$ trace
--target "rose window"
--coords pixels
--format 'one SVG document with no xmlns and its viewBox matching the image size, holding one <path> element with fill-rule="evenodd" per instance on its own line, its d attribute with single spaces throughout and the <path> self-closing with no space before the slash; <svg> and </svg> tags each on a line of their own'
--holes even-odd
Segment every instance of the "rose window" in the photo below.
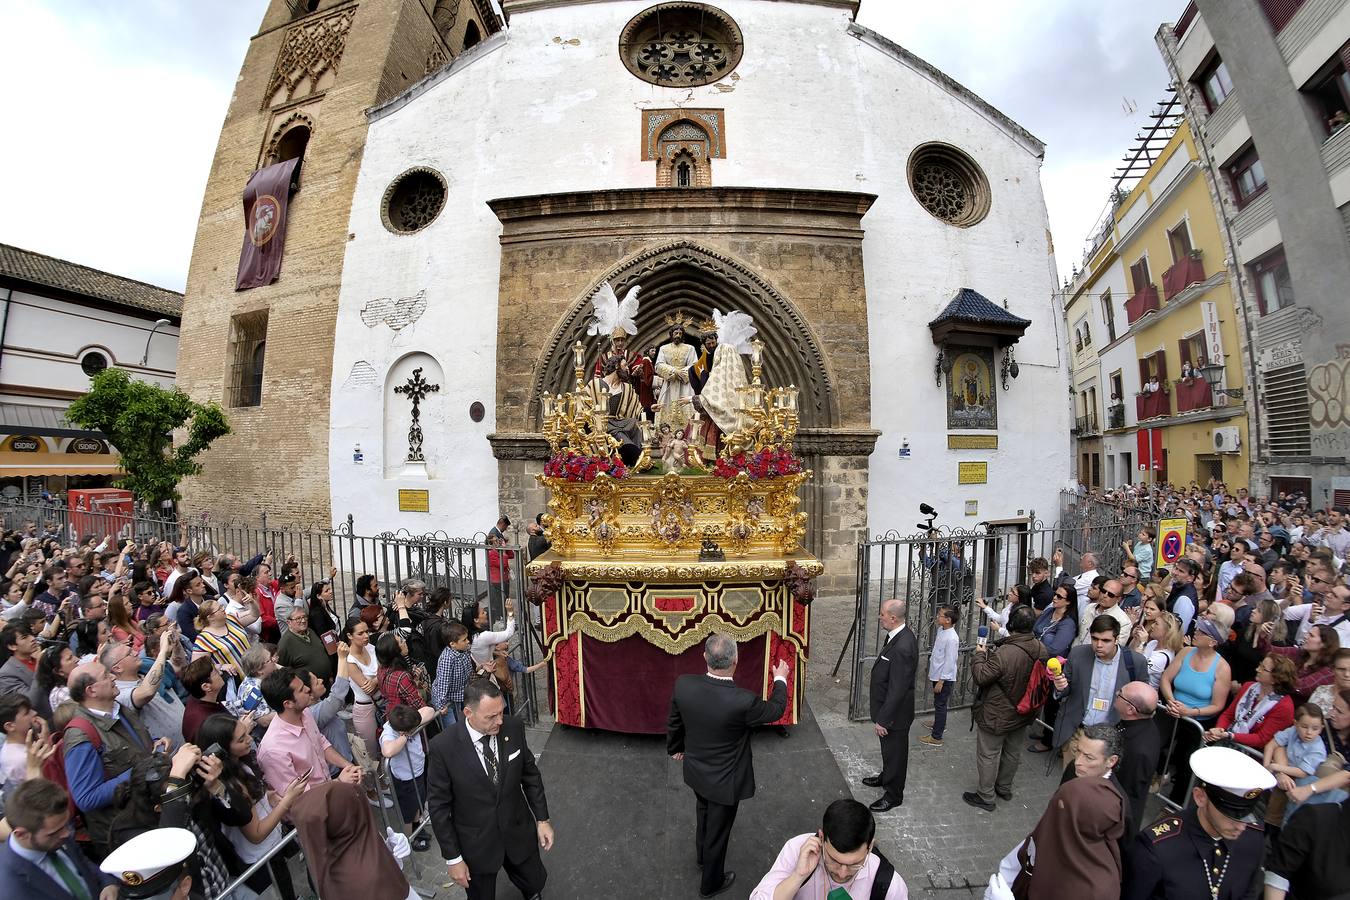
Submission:
<svg viewBox="0 0 1350 900">
<path fill-rule="evenodd" d="M 444 206 L 446 197 L 446 185 L 440 174 L 426 168 L 416 168 L 405 173 L 395 180 L 386 191 L 382 203 L 382 218 L 386 227 L 395 233 L 410 234 L 428 226 L 437 217 Z"/>
<path fill-rule="evenodd" d="M 703 3 L 664 3 L 644 11 L 628 23 L 619 39 L 622 62 L 634 75 L 647 82 L 663 86 L 688 87 L 708 84 L 727 76 L 740 61 L 743 47 L 739 27 L 724 13 Z"/>
<path fill-rule="evenodd" d="M 978 223 L 988 214 L 991 200 L 988 182 L 982 171 L 972 158 L 957 148 L 944 144 L 933 143 L 921 146 L 911 155 L 909 163 L 909 177 L 911 189 L 919 203 L 933 216 L 952 225 L 967 227 Z"/>
</svg>

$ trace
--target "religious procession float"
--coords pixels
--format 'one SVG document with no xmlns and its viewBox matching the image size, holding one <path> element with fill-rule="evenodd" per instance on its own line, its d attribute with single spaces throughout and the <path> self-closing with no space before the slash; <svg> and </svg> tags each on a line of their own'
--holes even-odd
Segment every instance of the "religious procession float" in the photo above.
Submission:
<svg viewBox="0 0 1350 900">
<path fill-rule="evenodd" d="M 761 383 L 762 346 L 750 316 L 733 311 L 702 324 L 703 352 L 682 340 L 689 320 L 668 316 L 671 338 L 655 359 L 651 409 L 646 409 L 634 384 L 639 362 L 624 350 L 626 336 L 636 333 L 637 287 L 620 301 L 607 283 L 594 295 L 595 319 L 588 331 L 612 342 L 586 379 L 584 344 L 575 343 L 575 389 L 568 394 L 542 397 L 543 429 L 552 454 L 539 478 L 550 495 L 543 528 L 552 548 L 529 563 L 527 597 L 541 605 L 544 640 L 551 654 L 554 709 L 561 724 L 631 733 L 663 733 L 676 677 L 705 670 L 701 643 L 716 630 L 734 636 L 740 648 L 735 682 L 766 696 L 774 662 L 785 659 L 790 667 L 788 708 L 778 724 L 796 724 L 808 653 L 813 579 L 823 571 L 820 561 L 803 551 L 806 513 L 799 511 L 799 489 L 811 477 L 792 450 L 799 422 L 796 387 L 767 387 Z"/>
</svg>

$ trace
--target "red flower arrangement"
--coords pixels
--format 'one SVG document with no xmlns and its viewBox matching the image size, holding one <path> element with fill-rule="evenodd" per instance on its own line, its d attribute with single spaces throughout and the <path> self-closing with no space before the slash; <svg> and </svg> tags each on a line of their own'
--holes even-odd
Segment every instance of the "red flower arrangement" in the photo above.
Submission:
<svg viewBox="0 0 1350 900">
<path fill-rule="evenodd" d="M 623 479 L 628 473 L 627 467 L 620 457 L 599 457 L 583 455 L 570 451 L 561 451 L 546 462 L 543 471 L 544 476 L 576 482 L 593 482 L 598 475 L 605 474 L 614 479 Z"/>
<path fill-rule="evenodd" d="M 773 447 L 763 449 L 751 455 L 740 453 L 728 458 L 717 458 L 713 471 L 714 476 L 731 479 L 744 472 L 753 480 L 797 474 L 802 471 L 802 462 L 788 447 Z"/>
</svg>

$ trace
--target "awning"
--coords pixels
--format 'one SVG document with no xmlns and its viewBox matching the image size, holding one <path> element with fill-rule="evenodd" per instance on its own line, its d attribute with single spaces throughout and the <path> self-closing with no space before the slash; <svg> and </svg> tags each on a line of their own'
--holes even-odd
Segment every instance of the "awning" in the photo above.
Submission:
<svg viewBox="0 0 1350 900">
<path fill-rule="evenodd" d="M 113 454 L 53 454 L 0 451 L 0 478 L 31 476 L 106 475 L 113 476 L 124 474 L 120 467 L 118 457 Z"/>
<path fill-rule="evenodd" d="M 0 434 L 31 434 L 55 437 L 92 437 L 103 438 L 102 434 L 84 429 L 69 422 L 65 417 L 66 407 L 39 404 L 0 402 Z"/>
</svg>

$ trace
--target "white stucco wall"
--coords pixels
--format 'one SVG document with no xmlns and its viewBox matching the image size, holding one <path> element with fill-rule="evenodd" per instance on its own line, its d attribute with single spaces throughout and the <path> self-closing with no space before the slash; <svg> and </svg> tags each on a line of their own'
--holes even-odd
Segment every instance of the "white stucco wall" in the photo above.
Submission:
<svg viewBox="0 0 1350 900">
<path fill-rule="evenodd" d="M 493 520 L 497 494 L 496 465 L 485 437 L 493 431 L 499 224 L 485 202 L 496 197 L 655 185 L 655 164 L 640 159 L 640 109 L 682 106 L 725 108 L 727 158 L 712 161 L 713 184 L 865 191 L 879 196 L 862 223 L 872 355 L 872 426 L 883 432 L 871 460 L 870 529 L 912 531 L 918 502 L 932 502 L 952 524 L 971 525 L 959 509 L 967 499 L 979 501 L 978 521 L 1053 510 L 1068 467 L 1065 361 L 1058 345 L 1052 260 L 1036 148 L 991 114 L 866 37 L 850 33 L 847 14 L 815 5 L 726 0 L 716 5 L 738 21 L 746 52 L 732 78 L 696 90 L 658 88 L 629 75 L 616 53 L 618 33 L 647 2 L 600 2 L 515 14 L 510 27 L 375 116 L 369 132 L 354 202 L 340 297 L 334 365 L 330 470 L 334 517 L 358 510 L 364 528 L 404 528 L 471 534 Z M 999 398 L 998 451 L 947 451 L 943 393 L 932 380 L 935 349 L 926 325 L 961 287 L 970 287 L 1034 323 L 1016 348 L 1021 374 Z M 431 353 L 444 368 L 444 431 L 427 430 L 427 449 L 454 461 L 450 478 L 385 477 L 369 455 L 384 435 L 379 402 L 390 364 L 413 350 Z M 987 175 L 994 196 L 989 217 L 970 229 L 953 228 L 926 213 L 909 192 L 905 163 L 916 145 L 945 140 L 971 154 Z M 441 172 L 450 186 L 445 211 L 415 236 L 391 235 L 380 222 L 381 195 L 400 173 L 419 164 Z M 425 313 L 399 330 L 361 320 L 361 310 L 376 299 L 411 297 L 426 290 Z M 400 486 L 431 490 L 431 516 L 397 513 Z M 957 485 L 957 462 L 988 460 L 988 485 Z M 476 399 L 488 409 L 482 423 L 471 423 L 467 408 Z M 354 467 L 352 450 L 359 443 L 367 457 Z M 903 440 L 912 450 L 908 460 L 897 457 Z"/>
<path fill-rule="evenodd" d="M 0 289 L 0 310 L 7 306 L 0 360 L 0 381 L 13 401 L 28 387 L 83 393 L 89 389 L 90 377 L 81 370 L 80 361 L 90 351 L 100 352 L 107 358 L 109 366 L 125 368 L 136 377 L 167 387 L 173 384 L 177 355 L 177 326 L 161 327 L 151 339 L 147 364 L 143 368 L 140 363 L 157 316 L 146 318 L 19 291 L 10 294 Z M 47 405 L 65 405 L 49 399 L 34 401 Z"/>
</svg>

